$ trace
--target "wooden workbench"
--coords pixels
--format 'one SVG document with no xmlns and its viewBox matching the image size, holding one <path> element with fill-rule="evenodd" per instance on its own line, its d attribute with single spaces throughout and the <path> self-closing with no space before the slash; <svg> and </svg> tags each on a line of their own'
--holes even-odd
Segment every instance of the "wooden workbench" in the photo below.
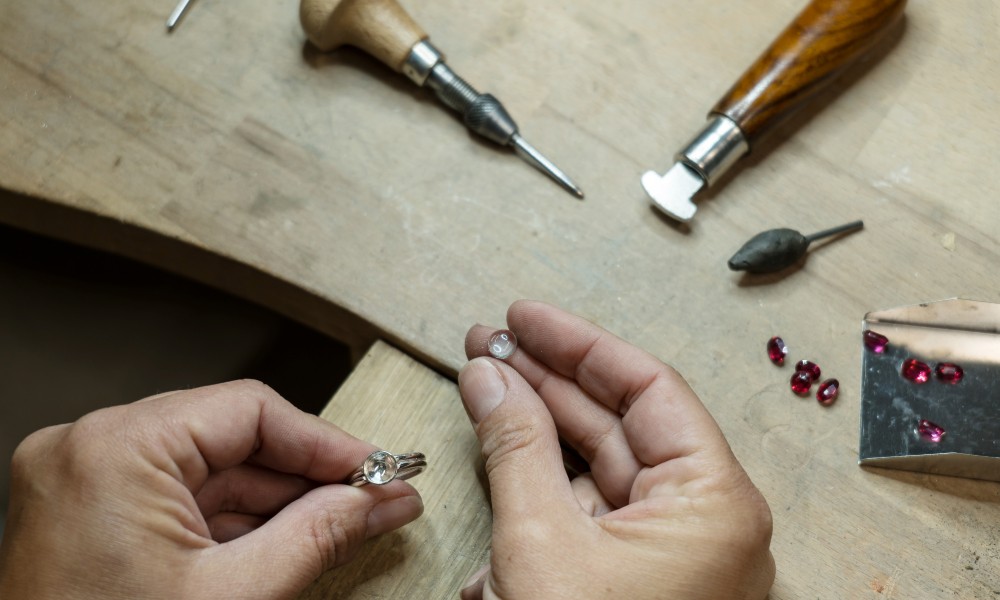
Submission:
<svg viewBox="0 0 1000 600">
<path fill-rule="evenodd" d="M 512 155 L 474 140 L 433 98 L 367 56 L 347 49 L 325 56 L 305 45 L 294 2 L 196 2 L 173 35 L 163 28 L 173 0 L 88 3 L 59 0 L 6 0 L 0 10 L 0 189 L 0 221 L 137 258 L 256 300 L 363 349 L 380 337 L 448 376 L 462 366 L 464 330 L 474 322 L 501 324 L 508 303 L 522 297 L 544 299 L 584 315 L 678 367 L 707 404 L 774 511 L 777 579 L 770 598 L 1000 598 L 1000 484 L 858 468 L 860 321 L 868 310 L 956 296 L 1000 301 L 997 279 L 1000 171 L 995 168 L 1000 142 L 1000 6 L 993 2 L 909 2 L 906 25 L 885 57 L 867 67 L 823 110 L 798 121 L 706 200 L 690 229 L 673 226 L 650 208 L 638 183 L 641 172 L 668 168 L 672 154 L 701 126 L 705 112 L 802 6 L 802 0 L 604 3 L 591 0 L 477 2 L 404 0 L 458 73 L 505 102 L 526 137 L 583 186 L 587 200 L 574 199 Z M 861 217 L 866 231 L 815 249 L 805 267 L 779 276 L 747 279 L 727 271 L 726 260 L 753 233 L 783 225 L 809 232 Z M 790 395 L 788 373 L 768 363 L 763 342 L 778 333 L 791 345 L 791 359 L 811 358 L 842 383 L 841 399 L 828 410 Z M 440 443 L 445 452 L 465 452 L 460 445 Z M 469 490 L 482 484 L 470 473 Z"/>
</svg>

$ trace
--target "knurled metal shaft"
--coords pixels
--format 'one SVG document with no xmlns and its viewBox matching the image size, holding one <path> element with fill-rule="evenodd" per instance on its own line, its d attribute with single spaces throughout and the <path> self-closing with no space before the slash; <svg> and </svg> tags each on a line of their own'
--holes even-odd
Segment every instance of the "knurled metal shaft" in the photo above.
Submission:
<svg viewBox="0 0 1000 600">
<path fill-rule="evenodd" d="M 568 191 L 579 198 L 583 198 L 583 192 L 566 174 L 524 140 L 519 134 L 517 125 L 501 103 L 491 94 L 481 94 L 449 68 L 442 60 L 434 65 L 425 82 L 436 94 L 443 103 L 460 113 L 466 126 L 472 131 L 500 145 L 513 146 L 519 157 L 548 175 Z"/>
</svg>

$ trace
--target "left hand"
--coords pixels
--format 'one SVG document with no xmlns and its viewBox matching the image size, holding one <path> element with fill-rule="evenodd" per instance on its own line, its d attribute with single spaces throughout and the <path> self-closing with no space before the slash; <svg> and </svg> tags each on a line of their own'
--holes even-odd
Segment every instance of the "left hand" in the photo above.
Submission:
<svg viewBox="0 0 1000 600">
<path fill-rule="evenodd" d="M 11 505 L 0 553 L 0 596 L 14 598 L 282 598 L 294 596 L 325 570 L 347 563 L 366 539 L 401 526 L 420 516 L 423 505 L 415 489 L 405 482 L 357 488 L 341 484 L 375 448 L 317 417 L 298 410 L 262 383 L 243 381 L 158 396 L 127 405 L 97 411 L 72 424 L 49 427 L 30 436 L 18 448 L 13 459 Z"/>
</svg>

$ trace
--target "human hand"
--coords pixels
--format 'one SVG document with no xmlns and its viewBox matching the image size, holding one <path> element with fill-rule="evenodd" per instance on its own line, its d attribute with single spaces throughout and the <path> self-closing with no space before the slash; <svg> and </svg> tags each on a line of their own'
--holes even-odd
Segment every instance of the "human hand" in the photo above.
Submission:
<svg viewBox="0 0 1000 600">
<path fill-rule="evenodd" d="M 601 598 L 704 600 L 765 598 L 773 581 L 775 569 L 769 546 L 773 523 L 768 506 L 733 455 L 719 427 L 679 374 L 652 356 L 592 324 L 544 303 L 521 301 L 509 307 L 507 325 L 518 336 L 518 350 L 504 362 L 484 357 L 493 329 L 475 325 L 466 336 L 466 352 L 471 360 L 458 375 L 463 401 L 480 439 L 490 484 L 494 516 L 491 564 L 463 590 L 462 599 Z M 587 460 L 592 472 L 568 481 L 561 455 L 559 436 Z"/>
<path fill-rule="evenodd" d="M 349 561 L 366 539 L 404 525 L 421 515 L 423 505 L 415 489 L 403 481 L 359 488 L 341 484 L 375 448 L 315 416 L 301 412 L 262 383 L 242 381 L 157 396 L 128 405 L 96 411 L 74 423 L 47 428 L 29 436 L 16 450 L 12 463 L 12 500 L 0 553 L 0 596 L 7 598 L 284 598 L 294 596 L 324 571 Z"/>
</svg>

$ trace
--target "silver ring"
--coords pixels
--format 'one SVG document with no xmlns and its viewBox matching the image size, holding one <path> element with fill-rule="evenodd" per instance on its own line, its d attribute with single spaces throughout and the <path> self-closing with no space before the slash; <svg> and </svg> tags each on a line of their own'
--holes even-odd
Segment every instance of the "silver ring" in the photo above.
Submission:
<svg viewBox="0 0 1000 600">
<path fill-rule="evenodd" d="M 397 455 L 381 450 L 372 453 L 367 457 L 362 465 L 356 469 L 348 479 L 347 483 L 353 486 L 361 486 L 369 484 L 380 485 L 385 485 L 396 479 L 405 480 L 422 472 L 428 465 L 424 454 L 417 452 L 406 453 Z"/>
</svg>

